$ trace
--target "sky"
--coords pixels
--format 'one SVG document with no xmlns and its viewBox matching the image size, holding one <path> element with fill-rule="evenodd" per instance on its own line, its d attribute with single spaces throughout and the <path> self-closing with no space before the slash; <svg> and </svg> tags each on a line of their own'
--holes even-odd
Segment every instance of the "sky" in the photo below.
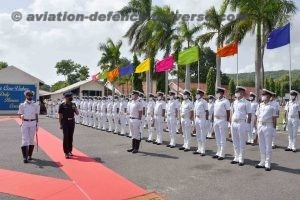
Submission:
<svg viewBox="0 0 300 200">
<path fill-rule="evenodd" d="M 132 59 L 132 55 L 129 50 L 130 48 L 127 38 L 122 37 L 133 22 L 93 22 L 89 21 L 79 22 L 30 22 L 25 19 L 27 14 L 42 14 L 46 12 L 56 14 L 59 12 L 64 12 L 89 15 L 97 12 L 106 14 L 110 11 L 114 12 L 119 10 L 127 4 L 129 0 L 30 0 L 0 0 L 0 61 L 4 61 L 25 71 L 42 80 L 47 84 L 52 84 L 60 80 L 64 80 L 62 76 L 57 76 L 56 71 L 54 67 L 57 62 L 64 59 L 71 59 L 78 63 L 89 67 L 91 75 L 100 71 L 97 65 L 102 53 L 98 50 L 99 43 L 105 43 L 108 38 L 112 38 L 114 41 L 123 40 L 123 45 L 121 49 L 122 56 Z M 213 6 L 219 8 L 224 0 L 153 0 L 154 5 L 167 5 L 183 14 L 204 14 L 206 10 Z M 249 33 L 245 39 L 239 47 L 239 72 L 254 72 L 255 50 L 255 36 Z M 266 71 L 271 71 L 283 69 L 288 69 L 289 65 L 289 45 L 273 50 L 266 50 L 264 61 Z M 300 14 L 298 11 L 291 21 L 291 45 L 292 69 L 300 69 L 300 38 L 298 37 L 300 32 Z M 236 73 L 236 66 L 237 56 L 222 59 L 222 66 L 221 70 L 226 73 Z M 16 22 L 11 19 L 11 16 L 14 11 L 18 11 L 22 13 L 23 17 L 21 21 Z M 215 44 L 212 40 L 208 45 L 216 52 Z M 300 8 L 300 0 L 295 0 L 297 7 Z M 158 54 L 157 59 L 161 58 L 162 54 Z"/>
</svg>

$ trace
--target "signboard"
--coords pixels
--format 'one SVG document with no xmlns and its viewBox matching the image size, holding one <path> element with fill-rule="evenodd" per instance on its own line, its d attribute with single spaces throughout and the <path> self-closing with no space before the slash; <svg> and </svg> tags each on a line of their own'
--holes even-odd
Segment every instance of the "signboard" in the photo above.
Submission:
<svg viewBox="0 0 300 200">
<path fill-rule="evenodd" d="M 18 110 L 20 103 L 24 102 L 25 100 L 24 92 L 27 90 L 30 90 L 35 92 L 35 95 L 33 96 L 33 100 L 36 101 L 37 88 L 36 85 L 13 84 L 12 84 L 0 84 L 0 110 L 11 111 L 13 111 Z"/>
</svg>

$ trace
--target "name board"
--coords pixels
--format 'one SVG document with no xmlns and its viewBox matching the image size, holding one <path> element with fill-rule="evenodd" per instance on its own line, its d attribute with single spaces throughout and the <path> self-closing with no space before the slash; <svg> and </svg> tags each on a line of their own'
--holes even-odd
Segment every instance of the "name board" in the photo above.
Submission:
<svg viewBox="0 0 300 200">
<path fill-rule="evenodd" d="M 35 85 L 12 84 L 11 84 L 0 84 L 0 110 L 14 111 L 19 109 L 19 105 L 25 101 L 25 98 L 24 93 L 26 90 L 30 90 L 35 92 L 35 95 L 33 96 L 33 100 L 36 101 L 36 94 L 37 89 Z"/>
</svg>

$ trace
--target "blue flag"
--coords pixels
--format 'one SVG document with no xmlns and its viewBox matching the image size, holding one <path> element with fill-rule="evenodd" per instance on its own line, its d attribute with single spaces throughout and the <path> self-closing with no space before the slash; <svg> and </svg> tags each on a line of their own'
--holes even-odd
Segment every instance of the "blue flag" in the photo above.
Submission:
<svg viewBox="0 0 300 200">
<path fill-rule="evenodd" d="M 290 43 L 290 23 L 289 23 L 283 27 L 273 30 L 270 34 L 268 38 L 267 47 L 267 49 L 273 49 L 281 47 L 286 45 Z"/>
<path fill-rule="evenodd" d="M 128 75 L 133 74 L 133 64 L 130 64 L 130 65 L 123 67 L 119 69 L 119 75 L 120 77 Z"/>
</svg>

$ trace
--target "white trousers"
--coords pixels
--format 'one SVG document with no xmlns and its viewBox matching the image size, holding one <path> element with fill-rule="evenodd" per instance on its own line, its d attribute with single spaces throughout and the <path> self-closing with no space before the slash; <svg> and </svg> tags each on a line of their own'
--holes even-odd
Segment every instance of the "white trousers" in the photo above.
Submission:
<svg viewBox="0 0 300 200">
<path fill-rule="evenodd" d="M 93 112 L 92 111 L 88 111 L 88 126 L 92 127 L 93 125 Z"/>
<path fill-rule="evenodd" d="M 299 125 L 299 119 L 288 119 L 287 125 L 288 127 L 288 138 L 289 142 L 288 147 L 289 149 L 296 150 L 296 142 L 297 136 Z"/>
<path fill-rule="evenodd" d="M 24 121 L 21 127 L 22 139 L 22 146 L 25 146 L 34 145 L 34 137 L 36 133 L 36 121 L 29 122 L 25 121 Z"/>
<path fill-rule="evenodd" d="M 156 142 L 160 144 L 162 143 L 162 139 L 163 129 L 164 118 L 161 116 L 155 116 L 154 121 L 155 119 L 155 129 L 157 133 L 157 135 Z"/>
<path fill-rule="evenodd" d="M 259 165 L 263 166 L 270 168 L 271 166 L 272 145 L 272 142 L 274 130 L 272 123 L 266 125 L 265 126 L 261 125 L 258 126 L 258 130 L 259 146 L 261 156 L 261 160 L 259 164 Z"/>
<path fill-rule="evenodd" d="M 96 128 L 97 120 L 97 112 L 96 111 L 92 111 L 92 121 L 91 119 L 92 123 L 92 127 L 95 128 Z"/>
<path fill-rule="evenodd" d="M 121 132 L 121 135 L 125 135 L 126 131 L 126 115 L 125 114 L 121 114 L 120 117 Z"/>
<path fill-rule="evenodd" d="M 118 113 L 114 113 L 113 115 L 114 125 L 114 132 L 117 133 L 119 132 L 119 114 Z"/>
<path fill-rule="evenodd" d="M 198 146 L 197 152 L 205 154 L 206 138 L 208 130 L 208 123 L 206 119 L 204 117 L 203 119 L 196 117 L 195 122 L 196 138 L 197 138 Z"/>
<path fill-rule="evenodd" d="M 153 126 L 154 118 L 150 116 L 147 116 L 146 118 L 148 129 L 148 140 L 151 141 L 152 141 L 153 137 L 154 128 Z"/>
<path fill-rule="evenodd" d="M 109 128 L 108 131 L 112 132 L 113 130 L 113 117 L 112 113 L 108 113 L 107 116 Z"/>
<path fill-rule="evenodd" d="M 181 123 L 183 135 L 184 141 L 183 147 L 186 149 L 190 149 L 191 132 L 192 124 L 191 125 L 191 120 L 188 118 L 181 118 Z"/>
<path fill-rule="evenodd" d="M 132 134 L 132 139 L 142 140 L 141 139 L 140 129 L 141 121 L 138 119 L 130 119 L 129 123 L 129 127 L 130 131 Z"/>
<path fill-rule="evenodd" d="M 232 138 L 234 150 L 234 161 L 242 163 L 244 163 L 244 159 L 246 142 L 246 133 L 248 124 L 245 122 L 232 122 L 231 129 Z"/>
<path fill-rule="evenodd" d="M 254 141 L 256 137 L 257 131 L 254 126 L 254 116 L 251 120 L 251 123 L 247 125 L 249 126 L 247 129 L 248 138 L 247 142 L 252 143 L 254 143 Z"/>
<path fill-rule="evenodd" d="M 101 117 L 102 129 L 105 130 L 107 129 L 107 117 L 106 113 L 101 113 Z"/>
<path fill-rule="evenodd" d="M 176 145 L 176 130 L 177 120 L 175 116 L 168 116 L 167 121 L 168 129 L 169 131 L 170 141 L 169 145 L 174 146 Z"/>
<path fill-rule="evenodd" d="M 224 157 L 225 155 L 226 138 L 228 130 L 228 122 L 224 119 L 215 119 L 214 124 L 214 129 L 216 140 L 217 148 L 218 148 L 216 156 L 217 155 L 221 157 Z"/>
</svg>

